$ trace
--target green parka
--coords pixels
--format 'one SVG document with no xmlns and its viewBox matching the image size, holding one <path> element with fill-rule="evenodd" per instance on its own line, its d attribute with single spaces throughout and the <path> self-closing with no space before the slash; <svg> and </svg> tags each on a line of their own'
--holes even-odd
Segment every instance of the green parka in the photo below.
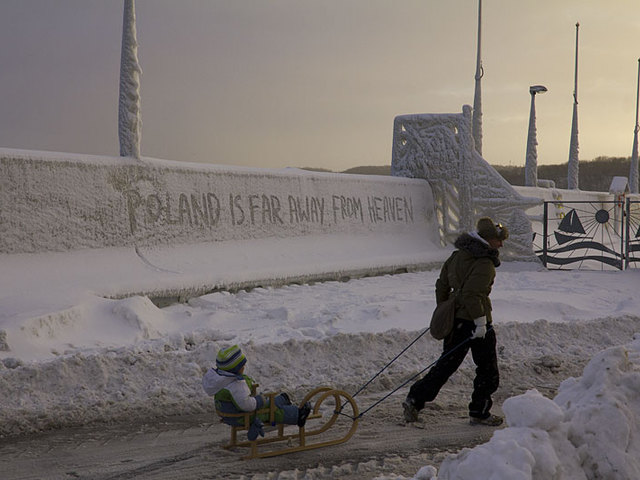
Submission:
<svg viewBox="0 0 640 480">
<path fill-rule="evenodd" d="M 469 234 L 462 234 L 456 240 L 454 245 L 457 249 L 445 262 L 436 283 L 436 302 L 440 303 L 457 292 L 455 317 L 472 321 L 478 317 L 486 316 L 487 324 L 491 324 L 492 320 L 491 313 L 492 307 L 489 297 L 495 277 L 495 267 L 500 265 L 498 250 L 492 248 L 487 244 L 475 233 Z M 458 290 L 462 284 L 462 291 Z"/>
</svg>

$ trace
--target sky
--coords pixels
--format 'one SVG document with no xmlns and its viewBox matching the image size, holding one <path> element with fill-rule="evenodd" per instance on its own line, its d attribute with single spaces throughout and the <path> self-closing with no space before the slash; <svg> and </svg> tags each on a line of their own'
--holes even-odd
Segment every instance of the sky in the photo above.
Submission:
<svg viewBox="0 0 640 480">
<path fill-rule="evenodd" d="M 462 112 L 462 104 L 473 104 L 476 63 L 478 2 L 469 0 L 253 0 L 136 0 L 136 10 L 141 74 L 142 155 L 170 160 L 274 168 L 311 166 L 341 171 L 358 165 L 390 165 L 393 118 L 401 114 Z M 489 163 L 524 167 L 530 103 L 529 85 L 544 84 L 549 92 L 536 97 L 539 164 L 562 164 L 568 160 L 573 99 L 576 22 L 580 22 L 578 84 L 580 160 L 590 160 L 600 156 L 630 156 L 635 122 L 640 26 L 640 4 L 635 0 L 542 0 L 535 2 L 484 0 L 482 29 L 483 89 L 483 156 Z M 3 0 L 0 5 L 0 102 L 3 106 L 0 129 L 0 147 L 118 156 L 117 115 L 123 1 L 92 0 Z"/>
</svg>

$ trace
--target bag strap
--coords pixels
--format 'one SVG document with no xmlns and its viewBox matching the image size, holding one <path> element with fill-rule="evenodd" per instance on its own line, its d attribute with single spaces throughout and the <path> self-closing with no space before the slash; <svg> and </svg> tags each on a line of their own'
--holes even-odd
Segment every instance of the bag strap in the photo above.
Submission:
<svg viewBox="0 0 640 480">
<path fill-rule="evenodd" d="M 458 289 L 453 291 L 454 296 L 457 296 L 459 292 L 461 292 L 466 281 L 469 277 L 473 268 L 474 264 L 472 264 L 462 281 L 459 288 Z"/>
</svg>

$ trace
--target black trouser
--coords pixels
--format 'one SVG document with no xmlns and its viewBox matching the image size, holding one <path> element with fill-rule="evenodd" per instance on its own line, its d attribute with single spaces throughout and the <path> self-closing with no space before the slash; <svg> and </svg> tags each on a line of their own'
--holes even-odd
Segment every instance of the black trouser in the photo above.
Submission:
<svg viewBox="0 0 640 480">
<path fill-rule="evenodd" d="M 470 340 L 459 347 L 459 345 L 472 336 L 475 327 L 474 323 L 468 320 L 456 319 L 453 332 L 444 341 L 443 354 L 438 361 L 424 377 L 413 384 L 407 397 L 412 400 L 415 406 L 419 410 L 423 409 L 425 402 L 429 402 L 434 400 L 442 387 L 461 364 L 471 348 L 473 360 L 476 366 L 476 376 L 474 380 L 472 397 L 469 407 L 469 414 L 474 417 L 485 418 L 489 416 L 492 405 L 491 395 L 496 391 L 499 385 L 499 376 L 496 351 L 496 337 L 493 328 L 489 328 L 484 338 Z"/>
</svg>

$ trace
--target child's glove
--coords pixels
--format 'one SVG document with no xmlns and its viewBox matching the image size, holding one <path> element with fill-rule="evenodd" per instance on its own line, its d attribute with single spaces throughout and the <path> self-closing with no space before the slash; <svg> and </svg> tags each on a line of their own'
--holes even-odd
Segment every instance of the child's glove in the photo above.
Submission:
<svg viewBox="0 0 640 480">
<path fill-rule="evenodd" d="M 248 440 L 252 441 L 256 440 L 259 434 L 262 438 L 265 435 L 263 427 L 263 422 L 256 417 L 249 428 L 248 433 Z"/>
</svg>

